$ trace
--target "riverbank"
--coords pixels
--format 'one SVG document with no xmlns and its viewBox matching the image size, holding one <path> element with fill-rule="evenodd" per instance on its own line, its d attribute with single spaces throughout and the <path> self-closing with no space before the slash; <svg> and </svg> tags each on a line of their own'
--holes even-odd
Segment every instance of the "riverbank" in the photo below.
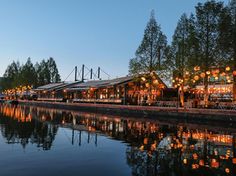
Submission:
<svg viewBox="0 0 236 176">
<path fill-rule="evenodd" d="M 67 103 L 49 102 L 27 101 L 19 101 L 19 104 L 24 105 L 32 106 L 36 106 L 48 108 L 62 109 L 88 112 L 105 114 L 116 115 L 127 117 L 145 117 L 153 119 L 158 118 L 178 119 L 192 121 L 205 121 L 203 120 L 213 121 L 232 122 L 236 123 L 236 110 L 229 110 L 207 109 L 197 109 L 193 108 L 189 109 L 166 107 L 142 106 L 118 105 L 103 104 L 77 103 Z"/>
</svg>

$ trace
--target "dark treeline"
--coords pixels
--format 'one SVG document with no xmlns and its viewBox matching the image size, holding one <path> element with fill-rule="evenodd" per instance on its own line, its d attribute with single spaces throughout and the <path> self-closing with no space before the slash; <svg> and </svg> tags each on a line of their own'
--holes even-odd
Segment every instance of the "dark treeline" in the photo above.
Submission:
<svg viewBox="0 0 236 176">
<path fill-rule="evenodd" d="M 49 60 L 42 60 L 39 64 L 38 61 L 35 65 L 32 63 L 30 58 L 28 58 L 25 64 L 21 65 L 18 60 L 17 62 L 13 61 L 7 68 L 5 72 L 1 81 L 1 86 L 3 90 L 17 87 L 22 85 L 23 86 L 29 85 L 35 87 L 43 85 L 60 81 L 60 77 L 55 60 L 52 58 L 47 59 Z"/>
<path fill-rule="evenodd" d="M 184 72 L 182 71 L 193 70 L 194 66 L 198 65 L 204 70 L 208 70 L 210 66 L 233 66 L 230 68 L 236 68 L 236 0 L 231 0 L 231 2 L 226 5 L 222 2 L 212 0 L 205 3 L 198 3 L 195 8 L 195 13 L 188 15 L 184 13 L 180 18 L 178 22 L 170 45 L 167 44 L 167 39 L 160 26 L 156 21 L 153 12 L 145 30 L 143 39 L 135 54 L 135 57 L 130 60 L 129 69 L 130 74 L 134 74 L 142 72 L 157 71 L 164 71 L 166 76 L 166 72 L 171 71 L 172 74 L 175 69 L 180 75 Z"/>
</svg>

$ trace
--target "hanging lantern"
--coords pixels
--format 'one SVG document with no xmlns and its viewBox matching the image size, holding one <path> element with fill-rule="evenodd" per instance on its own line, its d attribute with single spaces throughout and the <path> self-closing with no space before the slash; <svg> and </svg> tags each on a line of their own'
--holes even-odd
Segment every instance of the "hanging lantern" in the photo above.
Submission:
<svg viewBox="0 0 236 176">
<path fill-rule="evenodd" d="M 147 83 L 144 85 L 148 88 L 150 85 L 151 84 Z"/>
<path fill-rule="evenodd" d="M 222 71 L 221 76 L 225 76 L 226 74 L 227 73 L 223 72 Z"/>
<path fill-rule="evenodd" d="M 153 81 L 153 84 L 158 84 L 158 80 L 157 79 Z"/>
<path fill-rule="evenodd" d="M 204 73 L 202 73 L 200 74 L 201 78 L 203 78 L 207 75 Z"/>
<path fill-rule="evenodd" d="M 194 71 L 199 71 L 200 70 L 200 66 L 195 66 L 194 69 Z"/>
<path fill-rule="evenodd" d="M 226 71 L 230 71 L 230 67 L 228 65 L 225 69 Z"/>
<path fill-rule="evenodd" d="M 199 80 L 199 76 L 197 74 L 195 77 L 194 75 L 194 80 L 197 81 Z"/>
<path fill-rule="evenodd" d="M 216 69 L 215 72 L 216 73 L 218 74 L 220 71 L 219 69 Z"/>
<path fill-rule="evenodd" d="M 230 169 L 229 168 L 225 168 L 225 172 L 228 173 L 230 173 Z"/>
<path fill-rule="evenodd" d="M 230 78 L 229 80 L 227 80 L 228 83 L 232 83 L 231 82 Z"/>
<path fill-rule="evenodd" d="M 145 82 L 146 80 L 146 78 L 145 77 L 141 77 L 141 80 Z"/>
<path fill-rule="evenodd" d="M 209 75 L 210 75 L 210 71 L 206 71 L 206 74 Z"/>
<path fill-rule="evenodd" d="M 214 80 L 218 80 L 219 79 L 218 76 L 213 77 L 216 79 Z"/>
</svg>

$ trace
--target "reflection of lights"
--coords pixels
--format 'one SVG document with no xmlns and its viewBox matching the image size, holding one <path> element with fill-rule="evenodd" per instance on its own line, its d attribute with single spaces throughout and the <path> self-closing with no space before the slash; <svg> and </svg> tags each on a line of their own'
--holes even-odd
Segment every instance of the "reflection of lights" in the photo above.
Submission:
<svg viewBox="0 0 236 176">
<path fill-rule="evenodd" d="M 201 166 L 204 166 L 204 160 L 201 159 L 199 162 L 200 167 Z"/>
<path fill-rule="evenodd" d="M 216 159 L 212 159 L 211 166 L 213 168 L 218 168 L 219 167 L 219 163 Z"/>
<path fill-rule="evenodd" d="M 144 145 L 141 145 L 143 146 L 139 146 L 141 147 L 138 149 L 143 150 L 144 150 Z"/>
<path fill-rule="evenodd" d="M 192 169 L 198 169 L 199 167 L 199 165 L 197 164 L 192 164 Z"/>
<path fill-rule="evenodd" d="M 148 138 L 144 138 L 144 141 L 143 142 L 145 145 L 148 144 Z"/>
<path fill-rule="evenodd" d="M 234 72 L 233 70 L 233 75 L 236 76 L 236 69 Z"/>
<path fill-rule="evenodd" d="M 236 164 L 236 158 L 233 158 L 232 161 L 233 164 Z"/>
<path fill-rule="evenodd" d="M 230 173 L 230 169 L 229 168 L 225 168 L 225 172 L 228 173 Z"/>
<path fill-rule="evenodd" d="M 193 159 L 196 160 L 198 159 L 198 156 L 195 152 L 193 155 Z"/>
</svg>

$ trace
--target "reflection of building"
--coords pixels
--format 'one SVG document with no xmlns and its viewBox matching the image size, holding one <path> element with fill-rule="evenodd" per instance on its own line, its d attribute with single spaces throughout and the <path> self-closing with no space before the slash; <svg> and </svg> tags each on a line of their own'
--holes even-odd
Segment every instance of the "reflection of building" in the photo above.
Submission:
<svg viewBox="0 0 236 176">
<path fill-rule="evenodd" d="M 51 145 L 54 140 L 59 127 L 71 134 L 71 138 L 67 133 L 65 140 L 69 139 L 72 144 L 77 144 L 82 145 L 85 143 L 91 143 L 97 145 L 97 139 L 101 144 L 98 133 L 118 141 L 124 142 L 127 148 L 126 150 L 127 164 L 131 167 L 133 175 L 190 175 L 190 173 L 197 175 L 225 175 L 228 171 L 231 175 L 235 175 L 236 153 L 236 140 L 235 129 L 226 129 L 221 128 L 216 130 L 215 127 L 184 125 L 180 125 L 162 122 L 158 122 L 155 120 L 141 119 L 121 118 L 117 116 L 110 116 L 80 112 L 75 112 L 51 109 L 47 109 L 40 107 L 31 107 L 21 106 L 15 107 L 7 105 L 8 106 L 0 106 L 0 112 L 9 117 L 1 117 L 0 122 L 2 134 L 8 143 L 20 143 L 24 146 L 31 142 L 44 149 L 50 149 Z"/>
<path fill-rule="evenodd" d="M 55 138 L 56 133 L 57 131 L 57 127 L 49 124 L 44 124 L 41 122 L 32 118 L 32 114 L 29 107 L 22 107 L 18 106 L 18 107 L 7 105 L 5 106 L 0 106 L 0 113 L 2 114 L 0 118 L 1 131 L 4 138 L 6 138 L 7 143 L 11 143 L 13 144 L 17 143 L 21 144 L 24 148 L 29 143 L 37 144 L 36 145 L 44 150 L 48 150 L 50 149 Z"/>
</svg>

